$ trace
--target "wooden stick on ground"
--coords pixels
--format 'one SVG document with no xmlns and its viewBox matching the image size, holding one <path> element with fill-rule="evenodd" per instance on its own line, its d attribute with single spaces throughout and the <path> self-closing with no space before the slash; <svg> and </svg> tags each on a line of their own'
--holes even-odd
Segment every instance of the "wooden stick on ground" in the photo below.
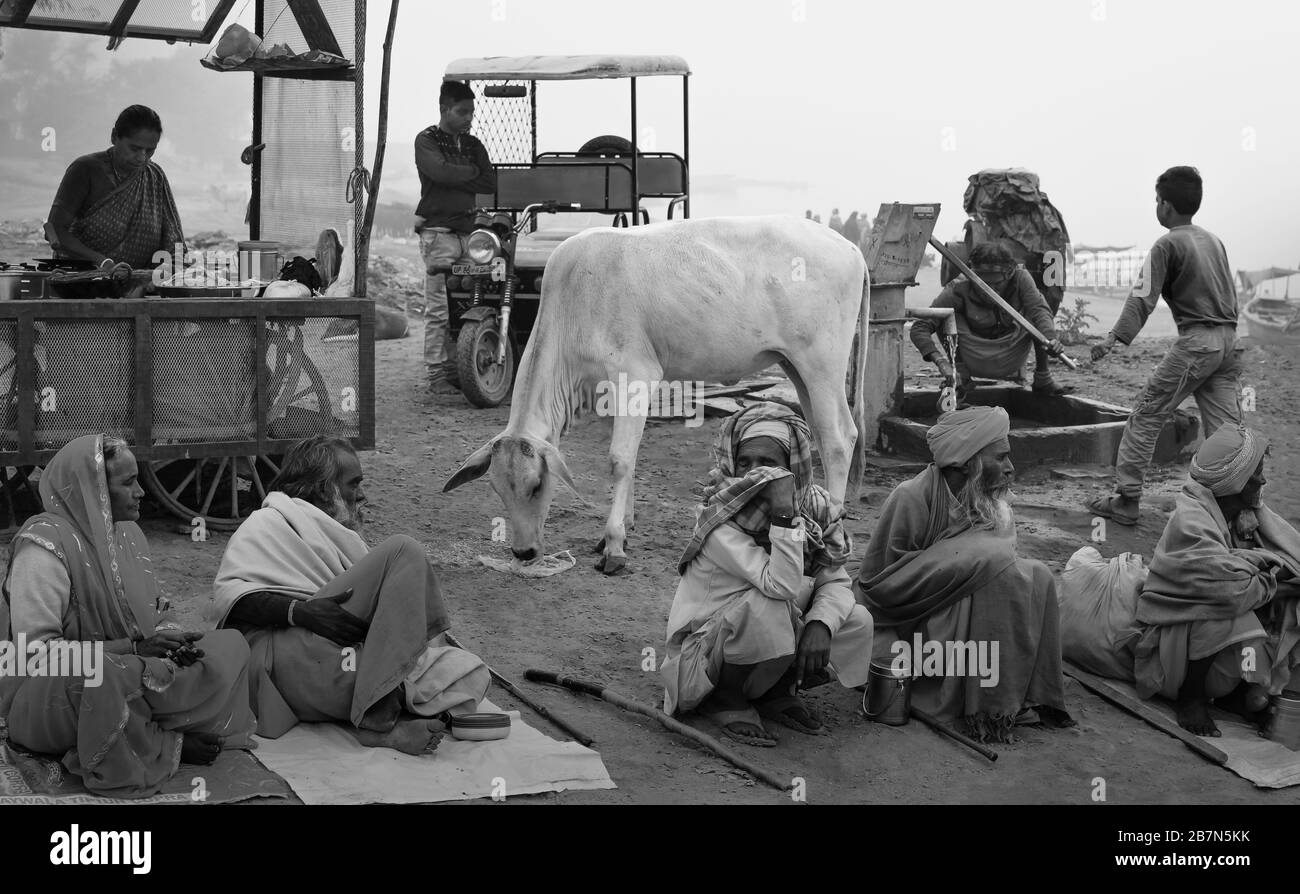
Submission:
<svg viewBox="0 0 1300 894">
<path fill-rule="evenodd" d="M 974 750 L 991 761 L 995 761 L 999 758 L 997 752 L 956 731 L 929 714 L 914 707 L 910 707 L 910 713 L 935 731 Z"/>
<path fill-rule="evenodd" d="M 523 693 L 508 679 L 488 665 L 489 675 L 517 699 L 529 707 L 541 716 L 572 737 L 582 745 L 589 748 L 594 744 L 594 740 L 584 734 L 540 704 Z M 454 647 L 464 649 L 463 645 L 449 632 L 444 632 L 445 637 L 448 643 Z"/>
<path fill-rule="evenodd" d="M 702 745 L 735 766 L 779 790 L 784 791 L 791 789 L 791 782 L 780 778 L 774 773 L 750 762 L 712 737 L 676 720 L 664 712 L 642 704 L 598 684 L 543 670 L 531 669 L 525 671 L 525 680 L 562 686 L 571 690 L 593 695 L 629 711 L 654 719 L 670 731 L 686 737 Z"/>
<path fill-rule="evenodd" d="M 1114 687 L 1102 679 L 1082 670 L 1066 660 L 1063 664 L 1064 673 L 1074 678 L 1089 690 L 1115 705 L 1129 712 L 1164 732 L 1182 741 L 1187 747 L 1217 764 L 1223 765 L 1227 760 L 1226 753 L 1179 726 L 1156 709 Z"/>
</svg>

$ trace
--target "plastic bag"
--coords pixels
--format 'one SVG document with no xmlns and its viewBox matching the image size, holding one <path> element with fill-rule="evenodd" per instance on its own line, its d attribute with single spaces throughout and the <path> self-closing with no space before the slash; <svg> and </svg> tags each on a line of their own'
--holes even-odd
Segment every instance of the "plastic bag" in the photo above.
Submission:
<svg viewBox="0 0 1300 894">
<path fill-rule="evenodd" d="M 1114 679 L 1133 680 L 1133 658 L 1131 647 L 1141 630 L 1135 618 L 1137 601 L 1148 572 L 1140 556 L 1126 552 L 1107 561 L 1093 546 L 1078 549 L 1069 559 L 1058 587 L 1059 619 L 1064 658 L 1095 674 Z"/>
</svg>

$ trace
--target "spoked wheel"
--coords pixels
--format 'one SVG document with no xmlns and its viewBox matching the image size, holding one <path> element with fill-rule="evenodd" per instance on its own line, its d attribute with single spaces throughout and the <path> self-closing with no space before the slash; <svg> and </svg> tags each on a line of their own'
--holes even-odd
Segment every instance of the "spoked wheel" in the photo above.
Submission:
<svg viewBox="0 0 1300 894">
<path fill-rule="evenodd" d="M 30 516 L 42 511 L 42 504 L 38 489 L 38 482 L 31 477 L 37 466 L 0 466 L 0 529 L 11 530 L 15 529 Z"/>
<path fill-rule="evenodd" d="M 268 492 L 268 485 L 279 472 L 281 456 L 242 456 L 238 457 L 212 457 L 149 461 L 141 464 L 140 471 L 143 487 L 168 510 L 184 521 L 192 523 L 197 518 L 202 518 L 206 527 L 218 530 L 233 530 L 254 511 L 260 507 Z"/>
<path fill-rule="evenodd" d="M 497 357 L 500 346 L 499 322 L 495 317 L 484 320 L 469 320 L 464 322 L 457 342 L 457 359 L 461 390 L 472 405 L 479 408 L 492 408 L 500 405 L 511 392 L 515 368 L 513 344 L 507 344 L 504 362 L 498 364 Z"/>
</svg>

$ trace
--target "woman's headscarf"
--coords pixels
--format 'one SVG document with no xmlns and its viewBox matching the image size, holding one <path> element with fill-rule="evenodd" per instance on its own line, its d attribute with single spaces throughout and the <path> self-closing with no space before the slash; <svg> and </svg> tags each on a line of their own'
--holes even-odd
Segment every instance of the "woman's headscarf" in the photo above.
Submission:
<svg viewBox="0 0 1300 894">
<path fill-rule="evenodd" d="M 805 421 L 789 408 L 771 401 L 752 405 L 729 417 L 722 424 L 712 449 L 715 465 L 710 477 L 715 483 L 706 493 L 706 501 L 700 508 L 692 538 L 679 562 L 679 573 L 683 574 L 711 532 L 728 521 L 733 522 L 767 549 L 770 545 L 768 539 L 769 513 L 756 499 L 770 481 L 792 474 L 794 480 L 794 502 L 796 513 L 804 519 L 806 540 L 805 553 L 805 573 L 811 576 L 825 568 L 843 564 L 852 554 L 852 538 L 842 523 L 842 510 L 833 512 L 832 501 L 825 489 L 812 483 L 811 433 Z M 741 478 L 735 475 L 736 460 L 743 442 L 754 437 L 778 437 L 783 429 L 788 435 L 789 469 L 756 468 Z"/>
<path fill-rule="evenodd" d="M 90 641 L 148 637 L 156 631 L 158 591 L 146 539 L 135 522 L 113 523 L 102 434 L 80 436 L 63 447 L 43 470 L 38 489 L 46 511 L 29 519 L 14 539 L 9 562 L 21 541 L 30 541 L 54 553 L 67 569 L 72 585 L 71 604 L 65 622 L 64 638 Z M 9 599 L 7 578 L 4 596 Z"/>
</svg>

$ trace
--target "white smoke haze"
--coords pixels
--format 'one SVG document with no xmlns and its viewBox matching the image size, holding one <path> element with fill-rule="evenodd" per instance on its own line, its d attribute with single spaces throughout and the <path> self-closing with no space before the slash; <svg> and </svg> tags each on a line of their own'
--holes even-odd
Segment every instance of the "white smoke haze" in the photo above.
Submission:
<svg viewBox="0 0 1300 894">
<path fill-rule="evenodd" d="M 863 4 L 847 0 L 661 1 L 629 30 L 598 0 L 509 0 L 503 4 L 403 3 L 395 42 L 388 147 L 380 202 L 412 206 L 419 197 L 411 141 L 438 118 L 436 93 L 447 62 L 465 56 L 589 53 L 671 53 L 691 63 L 693 213 L 702 215 L 817 212 L 826 221 L 832 207 L 871 213 L 888 201 L 941 202 L 940 239 L 955 236 L 966 216 L 960 207 L 968 176 L 982 168 L 1020 166 L 1036 171 L 1076 242 L 1147 246 L 1163 232 L 1154 218 L 1154 177 L 1171 164 L 1196 164 L 1207 182 L 1200 222 L 1223 238 L 1234 269 L 1296 264 L 1300 257 L 1292 208 L 1300 203 L 1300 181 L 1291 173 L 1300 135 L 1292 94 L 1294 49 L 1300 42 L 1300 6 L 1256 0 L 1041 3 L 1024 0 L 936 0 L 928 4 Z M 0 175 L 28 177 L 0 199 L 0 218 L 43 217 L 62 171 L 74 156 L 106 147 L 113 116 L 131 102 L 149 104 L 161 114 L 169 144 L 157 155 L 174 185 L 187 230 L 239 227 L 243 214 L 207 191 L 247 190 L 248 170 L 237 159 L 250 134 L 251 76 L 241 73 L 217 74 L 198 65 L 207 48 L 130 39 L 110 54 L 102 37 L 1 30 Z M 593 135 L 630 133 L 626 81 L 582 84 L 543 82 L 538 93 L 541 150 L 573 150 Z M 663 152 L 680 149 L 680 82 L 672 77 L 639 80 L 639 127 Z M 389 4 L 369 3 L 366 136 L 371 159 L 378 111 L 379 66 Z M 51 123 L 58 128 L 58 152 L 41 156 L 38 134 Z M 43 159 L 36 173 L 14 160 Z M 240 22 L 251 25 L 251 5 L 241 7 Z"/>
</svg>

